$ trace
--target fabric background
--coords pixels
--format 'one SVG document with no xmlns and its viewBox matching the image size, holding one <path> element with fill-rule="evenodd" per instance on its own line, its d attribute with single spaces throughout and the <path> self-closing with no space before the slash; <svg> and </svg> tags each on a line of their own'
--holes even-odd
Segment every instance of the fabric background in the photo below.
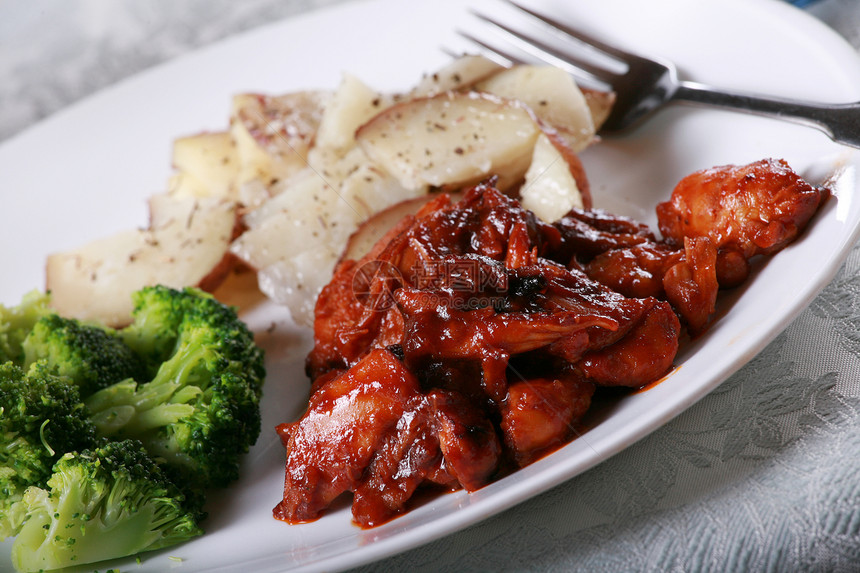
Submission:
<svg viewBox="0 0 860 573">
<path fill-rule="evenodd" d="M 655 433 L 588 472 L 548 492 L 469 529 L 389 559 L 355 570 L 364 573 L 379 571 L 860 571 L 860 247 L 855 249 L 835 280 L 771 345 L 711 394 Z M 0 0 L 0 141 L 98 89 L 192 49 L 278 18 L 336 3 L 343 0 L 253 0 L 240 3 L 196 0 L 183 2 L 118 0 L 110 3 L 93 0 L 19 2 Z M 806 8 L 860 47 L 860 3 L 855 0 L 821 0 Z"/>
</svg>

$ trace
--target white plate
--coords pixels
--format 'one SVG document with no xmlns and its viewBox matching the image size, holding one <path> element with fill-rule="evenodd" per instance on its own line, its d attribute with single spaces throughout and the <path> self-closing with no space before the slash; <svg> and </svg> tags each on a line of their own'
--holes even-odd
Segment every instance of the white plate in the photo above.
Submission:
<svg viewBox="0 0 860 573">
<path fill-rule="evenodd" d="M 141 566 L 128 559 L 101 565 L 142 572 L 167 570 L 181 557 L 183 571 L 265 571 L 341 569 L 388 556 L 458 530 L 531 497 L 591 467 L 648 434 L 691 405 L 762 349 L 827 283 L 854 242 L 860 220 L 857 154 L 834 144 L 812 129 L 726 112 L 674 106 L 626 138 L 607 141 L 583 154 L 598 205 L 654 223 L 653 208 L 683 175 L 700 168 L 773 156 L 786 158 L 799 171 L 841 163 L 848 167 L 836 192 L 801 240 L 760 268 L 749 285 L 736 293 L 733 308 L 702 338 L 681 352 L 676 371 L 660 385 L 620 401 L 592 430 L 554 454 L 479 491 L 442 496 L 379 528 L 363 532 L 351 524 L 347 507 L 309 524 L 291 527 L 270 517 L 282 489 L 283 452 L 272 427 L 301 413 L 308 385 L 301 368 L 309 339 L 272 306 L 259 307 L 245 317 L 260 332 L 276 322 L 277 329 L 264 341 L 269 348 L 263 434 L 244 464 L 241 482 L 211 499 L 206 536 L 161 552 L 143 555 Z M 13 305 L 26 291 L 42 285 L 45 254 L 146 222 L 145 197 L 165 188 L 171 139 L 182 134 L 225 127 L 230 95 L 239 91 L 277 92 L 315 87 L 334 88 L 344 70 L 383 90 L 403 89 L 447 61 L 439 46 L 463 48 L 452 30 L 476 25 L 457 0 L 379 0 L 353 3 L 269 26 L 179 59 L 117 85 L 53 117 L 0 146 L 4 208 L 0 212 L 0 262 L 6 271 L 0 284 L 0 302 Z M 832 32 L 802 12 L 771 0 L 578 0 L 544 0 L 535 4 L 620 43 L 674 59 L 686 78 L 742 89 L 834 102 L 860 100 L 860 62 L 855 52 Z M 474 1 L 494 13 L 499 9 L 487 1 Z M 1 559 L 8 565 L 8 541 Z"/>
</svg>

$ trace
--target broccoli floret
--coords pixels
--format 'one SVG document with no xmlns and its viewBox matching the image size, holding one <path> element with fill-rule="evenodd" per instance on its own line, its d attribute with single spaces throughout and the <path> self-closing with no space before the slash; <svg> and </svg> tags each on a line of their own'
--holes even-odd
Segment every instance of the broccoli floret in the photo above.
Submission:
<svg viewBox="0 0 860 573">
<path fill-rule="evenodd" d="M 180 543 L 202 533 L 198 525 L 201 514 L 198 508 L 189 505 L 181 493 L 136 440 L 126 440 L 118 442 L 106 442 L 98 447 L 76 453 L 67 453 L 56 463 L 46 488 L 30 487 L 18 505 L 23 506 L 26 518 L 12 547 L 12 564 L 20 571 L 50 570 L 121 557 Z"/>
<path fill-rule="evenodd" d="M 24 366 L 28 366 L 37 361 L 44 361 L 61 375 L 66 376 L 79 387 L 82 396 L 87 396 L 97 390 L 128 378 L 144 379 L 145 373 L 143 362 L 112 329 L 84 323 L 54 314 L 50 314 L 38 320 L 23 342 Z"/>
<path fill-rule="evenodd" d="M 26 295 L 18 306 L 10 308 L 0 306 L 0 363 L 11 361 L 25 369 L 35 362 L 42 360 L 80 387 L 83 396 L 126 378 L 146 378 L 146 372 L 143 361 L 112 329 L 98 325 L 82 323 L 74 319 L 61 317 L 49 308 L 50 294 L 33 291 Z"/>
<path fill-rule="evenodd" d="M 118 333 L 124 341 L 144 359 L 154 375 L 161 364 L 176 354 L 176 349 L 180 339 L 180 331 L 189 321 L 219 332 L 218 350 L 234 367 L 247 368 L 244 373 L 259 394 L 265 375 L 262 351 L 255 345 L 253 334 L 242 321 L 238 319 L 236 309 L 220 302 L 208 293 L 196 288 L 174 289 L 163 286 L 145 287 L 133 295 L 134 302 L 133 323 Z"/>
<path fill-rule="evenodd" d="M 52 312 L 48 306 L 50 296 L 44 293 L 35 290 L 25 295 L 19 306 L 8 308 L 0 304 L 0 363 L 11 361 L 21 365 L 23 358 L 22 343 L 39 319 Z"/>
<path fill-rule="evenodd" d="M 134 322 L 120 333 L 124 340 L 143 356 L 154 372 L 152 381 L 140 384 L 128 379 L 99 391 L 85 400 L 100 434 L 118 438 L 138 438 L 153 455 L 162 458 L 182 476 L 181 482 L 194 483 L 203 488 L 224 486 L 237 478 L 239 457 L 256 441 L 260 431 L 259 399 L 264 375 L 263 356 L 246 325 L 239 320 L 236 311 L 196 288 L 177 290 L 164 287 L 147 287 L 135 295 Z"/>
<path fill-rule="evenodd" d="M 239 456 L 255 442 L 260 432 L 259 404 L 264 376 L 263 353 L 235 311 L 200 290 L 147 287 L 135 295 L 134 323 L 120 331 L 63 318 L 48 309 L 49 296 L 31 292 L 16 309 L 0 308 L 0 360 L 0 393 L 0 539 L 17 534 L 13 547 L 13 561 L 20 570 L 55 569 L 164 547 L 203 533 L 198 526 L 206 488 L 224 486 L 238 477 Z"/>
<path fill-rule="evenodd" d="M 66 452 L 91 447 L 95 442 L 95 427 L 87 418 L 88 412 L 80 399 L 78 388 L 69 384 L 66 379 L 54 375 L 38 363 L 27 372 L 10 362 L 0 365 L 0 539 L 13 535 L 19 526 L 21 516 L 12 511 L 13 503 L 20 500 L 28 486 L 44 486 L 51 474 L 54 463 Z"/>
<path fill-rule="evenodd" d="M 144 361 L 154 375 L 161 363 L 173 354 L 180 328 L 189 307 L 199 297 L 191 295 L 191 289 L 187 295 L 180 295 L 178 291 L 165 287 L 156 287 L 145 287 L 132 295 L 134 304 L 132 324 L 120 331 L 120 336 Z"/>
</svg>

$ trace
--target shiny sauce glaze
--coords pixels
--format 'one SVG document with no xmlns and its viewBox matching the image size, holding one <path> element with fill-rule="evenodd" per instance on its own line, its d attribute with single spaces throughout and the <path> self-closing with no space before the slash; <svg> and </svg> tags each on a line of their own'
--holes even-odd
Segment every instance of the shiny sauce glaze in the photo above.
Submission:
<svg viewBox="0 0 860 573">
<path fill-rule="evenodd" d="M 308 409 L 300 419 L 277 427 L 287 452 L 284 497 L 274 510 L 274 517 L 293 524 L 317 519 L 340 495 L 351 491 L 353 521 L 363 527 L 374 527 L 409 509 L 411 499 L 423 488 L 472 491 L 559 448 L 580 433 L 597 389 L 639 389 L 656 383 L 672 369 L 682 335 L 698 336 L 712 323 L 718 292 L 746 281 L 750 258 L 775 253 L 796 238 L 829 193 L 802 180 L 783 161 L 767 160 L 744 166 L 724 166 L 694 173 L 683 180 L 657 211 L 662 240 L 640 223 L 596 210 L 574 210 L 551 225 L 542 221 L 487 183 L 471 188 L 458 203 L 441 194 L 389 231 L 361 260 L 341 260 L 315 309 L 315 344 L 305 363 L 312 385 Z"/>
</svg>

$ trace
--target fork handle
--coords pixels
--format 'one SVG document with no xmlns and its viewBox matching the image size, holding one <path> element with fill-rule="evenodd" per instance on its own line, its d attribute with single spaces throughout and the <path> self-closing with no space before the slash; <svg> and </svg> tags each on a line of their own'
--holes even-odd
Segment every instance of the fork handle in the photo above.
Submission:
<svg viewBox="0 0 860 573">
<path fill-rule="evenodd" d="M 774 98 L 738 92 L 730 92 L 716 89 L 706 85 L 693 82 L 682 82 L 672 96 L 672 100 L 689 102 L 739 110 L 755 114 L 767 116 L 815 127 L 825 133 L 836 142 L 860 148 L 860 102 L 841 104 L 820 104 L 795 100 Z"/>
</svg>

